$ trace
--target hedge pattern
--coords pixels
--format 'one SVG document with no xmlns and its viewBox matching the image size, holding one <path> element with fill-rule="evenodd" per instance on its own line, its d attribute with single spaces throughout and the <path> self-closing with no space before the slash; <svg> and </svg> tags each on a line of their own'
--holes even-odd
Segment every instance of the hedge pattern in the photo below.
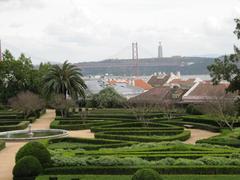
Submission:
<svg viewBox="0 0 240 180">
<path fill-rule="evenodd" d="M 19 112 L 12 111 L 10 110 L 0 111 L 0 132 L 16 130 L 20 130 L 24 129 L 28 127 L 29 123 L 32 123 L 38 118 L 46 112 L 46 110 L 44 109 L 40 110 L 39 110 L 34 114 L 32 114 L 32 115 L 27 118 L 29 119 L 24 119 L 24 117 L 23 113 Z"/>
<path fill-rule="evenodd" d="M 189 167 L 181 167 L 177 166 L 173 167 L 174 166 L 158 167 L 147 167 L 141 166 L 137 167 L 127 166 L 107 167 L 100 166 L 98 167 L 89 167 L 91 166 L 85 167 L 78 167 L 74 166 L 72 167 L 58 167 L 48 168 L 44 170 L 44 174 L 60 174 L 58 175 L 65 174 L 103 174 L 101 175 L 107 174 L 122 175 L 126 175 L 135 173 L 138 169 L 145 168 L 151 168 L 155 170 L 161 174 L 214 174 L 240 174 L 240 167 L 238 166 L 206 166 L 198 167 L 200 166 L 193 167 L 195 166 Z"/>
<path fill-rule="evenodd" d="M 73 138 L 67 137 L 59 139 L 49 140 L 47 144 L 49 150 L 51 151 L 53 164 L 51 168 L 46 168 L 44 174 L 132 174 L 141 168 L 151 168 L 156 170 L 161 174 L 240 174 L 240 150 L 225 146 L 202 144 L 193 145 L 185 144 L 178 141 L 184 141 L 190 137 L 190 131 L 186 130 L 186 125 L 216 132 L 221 131 L 215 120 L 208 117 L 200 116 L 187 116 L 183 114 L 173 114 L 172 118 L 168 119 L 164 113 L 158 112 L 149 113 L 146 117 L 147 121 L 143 122 L 138 121 L 130 110 L 116 109 L 112 110 L 106 109 L 102 110 L 97 110 L 91 111 L 83 120 L 79 113 L 72 113 L 71 116 L 64 118 L 57 116 L 50 126 L 53 128 L 59 128 L 72 130 L 81 129 L 90 129 L 95 135 L 95 139 Z"/>
</svg>

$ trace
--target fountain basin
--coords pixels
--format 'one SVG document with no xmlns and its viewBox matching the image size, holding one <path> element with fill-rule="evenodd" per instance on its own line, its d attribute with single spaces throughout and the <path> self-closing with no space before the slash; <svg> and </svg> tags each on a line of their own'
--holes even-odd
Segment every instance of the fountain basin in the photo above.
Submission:
<svg viewBox="0 0 240 180">
<path fill-rule="evenodd" d="M 52 139 L 64 137 L 69 135 L 68 134 L 66 130 L 56 129 L 41 129 L 39 130 L 31 130 L 31 133 L 29 133 L 29 130 L 21 130 L 11 131 L 1 132 L 0 135 L 0 140 L 11 141 L 25 141 L 29 140 L 46 139 Z"/>
</svg>

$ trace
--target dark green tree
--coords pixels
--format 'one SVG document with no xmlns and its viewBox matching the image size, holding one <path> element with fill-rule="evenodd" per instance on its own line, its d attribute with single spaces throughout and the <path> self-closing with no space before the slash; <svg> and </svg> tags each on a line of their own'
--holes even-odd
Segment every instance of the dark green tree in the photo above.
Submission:
<svg viewBox="0 0 240 180">
<path fill-rule="evenodd" d="M 12 61 L 10 60 L 15 60 L 15 58 L 14 57 L 8 49 L 6 49 L 3 54 L 3 61 L 8 61 L 6 60 Z"/>
<path fill-rule="evenodd" d="M 225 57 L 215 59 L 215 60 L 214 64 L 208 66 L 208 69 L 212 78 L 213 83 L 216 84 L 223 80 L 228 81 L 230 84 L 228 88 L 226 89 L 228 93 L 229 92 L 235 92 L 240 90 L 240 63 L 240 51 L 235 45 L 234 48 L 235 53 L 228 56 L 223 56 Z M 240 19 L 235 19 L 236 25 L 235 31 L 234 32 L 239 40 L 240 38 Z"/>
<path fill-rule="evenodd" d="M 102 90 L 97 94 L 95 94 L 91 97 L 87 103 L 87 106 L 90 107 L 108 108 L 112 108 L 123 107 L 125 104 L 127 100 L 122 96 L 116 92 L 114 88 L 110 87 L 108 87 Z"/>
<path fill-rule="evenodd" d="M 22 53 L 18 59 L 14 58 L 14 57 L 9 50 L 6 50 L 3 54 L 3 60 L 0 64 L 0 87 L 1 91 L 0 92 L 0 102 L 6 104 L 9 98 L 10 98 L 17 95 L 19 92 L 28 90 L 34 93 L 39 94 L 40 94 L 42 88 L 43 80 L 42 82 L 43 76 L 43 74 L 42 69 L 34 67 L 32 63 L 31 58 L 27 57 Z M 45 70 L 44 73 L 46 72 Z"/>
<path fill-rule="evenodd" d="M 61 65 L 53 65 L 49 70 L 49 71 L 44 78 L 44 88 L 46 96 L 48 96 L 52 94 L 63 94 L 66 99 L 67 95 L 71 96 L 74 100 L 80 97 L 85 97 L 85 90 L 87 87 L 83 79 L 82 78 L 81 69 L 71 64 L 67 61 L 66 61 Z"/>
<path fill-rule="evenodd" d="M 6 103 L 8 99 L 9 98 L 16 95 L 19 91 L 24 91 L 30 88 L 30 86 L 33 86 L 33 84 L 29 82 L 31 74 L 32 69 L 33 71 L 33 67 L 30 60 L 29 62 L 28 60 L 28 64 L 26 64 L 22 56 L 21 60 L 15 60 L 15 59 L 12 55 L 9 50 L 6 50 L 3 55 L 3 60 L 0 64 L 0 90 L 1 88 L 0 94 L 0 98 L 1 102 Z"/>
<path fill-rule="evenodd" d="M 51 66 L 52 65 L 48 62 L 49 63 L 40 63 L 40 64 L 38 67 L 34 68 L 33 72 L 32 70 L 32 78 L 31 80 L 34 85 L 33 88 L 35 89 L 31 89 L 31 91 L 36 93 L 40 95 L 42 96 L 40 97 L 44 97 L 44 85 L 43 87 L 44 82 L 44 78 L 48 73 Z"/>
</svg>

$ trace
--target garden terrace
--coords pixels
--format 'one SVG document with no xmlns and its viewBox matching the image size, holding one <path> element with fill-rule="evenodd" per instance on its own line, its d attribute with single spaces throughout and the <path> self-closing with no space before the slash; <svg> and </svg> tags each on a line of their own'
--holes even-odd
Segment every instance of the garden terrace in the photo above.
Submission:
<svg viewBox="0 0 240 180">
<path fill-rule="evenodd" d="M 14 130 L 24 129 L 28 126 L 29 122 L 24 120 L 23 113 L 16 112 L 12 111 L 0 111 L 0 130 L 1 132 L 5 131 L 9 131 Z"/>
<path fill-rule="evenodd" d="M 24 117 L 23 113 L 19 112 L 17 112 L 9 110 L 4 110 L 6 111 L 1 110 L 0 113 L 0 132 L 16 130 L 20 130 L 24 129 L 28 127 L 29 123 L 33 123 L 38 117 L 44 113 L 45 113 L 45 109 L 41 110 L 39 110 L 36 114 L 38 115 L 33 114 L 29 117 L 27 118 L 29 119 L 24 119 Z"/>
<path fill-rule="evenodd" d="M 53 167 L 45 169 L 45 174 L 133 174 L 137 169 L 145 167 L 151 167 L 163 174 L 220 174 L 224 173 L 229 174 L 239 174 L 240 170 L 239 166 L 240 162 L 239 156 L 240 150 L 236 148 L 232 148 L 224 146 L 218 146 L 201 144 L 197 145 L 189 145 L 178 142 L 146 143 L 141 143 L 129 142 L 128 146 L 123 147 L 122 141 L 98 139 L 88 139 L 67 138 L 57 139 L 48 141 L 47 146 L 52 155 Z M 117 146 L 118 142 L 122 146 Z M 112 144 L 114 146 L 110 148 Z"/>
<path fill-rule="evenodd" d="M 131 157 L 137 157 L 150 160 L 158 160 L 163 159 L 167 157 L 176 158 L 181 158 L 195 159 L 206 156 L 219 157 L 230 157 L 233 153 L 240 152 L 238 149 L 226 148 L 220 146 L 204 145 L 194 145 L 184 144 L 179 142 L 175 142 L 169 143 L 170 142 L 160 143 L 144 143 L 140 144 L 133 142 L 128 142 L 128 143 L 121 141 L 116 141 L 100 139 L 85 139 L 67 138 L 62 139 L 50 140 L 49 143 L 48 148 L 52 150 L 65 149 L 69 152 L 74 151 L 74 157 L 80 157 L 89 156 L 93 157 L 106 156 Z M 129 147 L 120 148 L 122 147 L 116 145 L 118 144 L 124 145 L 122 144 L 129 145 Z M 83 149 L 88 150 L 92 151 L 82 151 Z M 110 148 L 114 145 L 114 149 Z"/>
<path fill-rule="evenodd" d="M 148 113 L 148 117 L 145 117 L 145 121 L 139 121 L 131 110 L 127 109 L 98 109 L 87 112 L 87 115 L 84 117 L 81 116 L 81 112 L 76 113 L 72 113 L 69 117 L 61 117 L 57 116 L 51 124 L 51 128 L 71 130 L 90 129 L 95 134 L 95 138 L 118 140 L 126 141 L 145 142 L 156 142 L 177 140 L 186 141 L 190 136 L 190 132 L 185 129 L 190 127 L 200 129 L 206 130 L 214 132 L 219 132 L 221 129 L 214 118 L 209 116 L 203 115 L 195 115 L 197 116 L 190 115 L 186 115 L 174 113 L 171 114 L 171 119 L 167 117 L 166 113 L 158 112 L 154 112 Z"/>
<path fill-rule="evenodd" d="M 240 174 L 240 149 L 225 146 L 202 144 L 200 143 L 196 145 L 185 144 L 174 140 L 179 140 L 184 141 L 190 137 L 190 132 L 183 127 L 188 124 L 198 128 L 214 131 L 221 131 L 213 119 L 206 120 L 202 117 L 188 116 L 173 114 L 171 120 L 163 113 L 156 112 L 149 115 L 146 122 L 136 120 L 136 118 L 128 109 L 124 115 L 124 110 L 109 110 L 92 110 L 85 118 L 81 118 L 80 114 L 75 113 L 66 118 L 58 117 L 52 122 L 51 127 L 57 128 L 82 129 L 90 128 L 95 135 L 95 139 L 72 138 L 68 137 L 59 139 L 50 140 L 45 143 L 52 155 L 53 164 L 52 167 L 45 169 L 44 173 L 49 174 L 133 174 L 137 169 L 145 167 L 151 167 L 159 172 L 165 174 Z M 122 111 L 122 114 L 118 113 Z"/>
<path fill-rule="evenodd" d="M 127 110 L 125 114 L 115 114 L 112 112 L 119 112 L 120 110 L 113 109 L 113 111 L 109 109 L 108 111 L 104 110 L 105 114 L 104 114 L 99 110 L 90 111 L 88 116 L 84 119 L 78 114 L 74 114 L 66 118 L 56 117 L 55 121 L 51 122 L 51 128 L 72 130 L 83 129 L 91 129 L 91 131 L 95 133 L 95 138 L 105 139 L 120 140 L 126 141 L 147 142 L 156 142 L 176 140 L 187 140 L 190 136 L 190 132 L 186 130 L 182 127 L 176 126 L 172 124 L 162 123 L 162 122 L 167 120 L 164 113 L 158 112 L 149 113 L 145 118 L 148 120 L 145 122 L 136 120 L 136 117 Z M 125 112 L 122 109 L 121 112 Z"/>
</svg>

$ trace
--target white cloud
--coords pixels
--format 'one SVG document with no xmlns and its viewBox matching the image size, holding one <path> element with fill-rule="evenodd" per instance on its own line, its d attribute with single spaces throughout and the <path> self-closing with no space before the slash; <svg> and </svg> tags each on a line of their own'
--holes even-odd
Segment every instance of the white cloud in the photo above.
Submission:
<svg viewBox="0 0 240 180">
<path fill-rule="evenodd" d="M 22 51 L 33 57 L 34 62 L 36 63 L 43 59 L 48 59 L 52 61 L 63 61 L 68 58 L 71 62 L 97 60 L 111 57 L 122 49 L 127 49 L 121 54 L 117 54 L 118 57 L 129 57 L 131 49 L 130 46 L 132 41 L 138 41 L 142 48 L 139 53 L 143 57 L 154 56 L 156 53 L 158 41 L 162 41 L 164 46 L 164 52 L 165 56 L 180 55 L 184 56 L 207 54 L 226 54 L 232 52 L 232 45 L 237 42 L 233 32 L 235 25 L 233 19 L 240 16 L 240 4 L 238 0 L 210 0 L 195 1 L 189 0 L 130 0 L 90 0 L 92 1 L 84 0 L 40 0 L 36 1 L 30 0 L 0 0 L 0 20 L 1 24 L 0 33 L 0 38 L 3 39 L 3 46 L 11 49 L 16 55 Z"/>
</svg>

